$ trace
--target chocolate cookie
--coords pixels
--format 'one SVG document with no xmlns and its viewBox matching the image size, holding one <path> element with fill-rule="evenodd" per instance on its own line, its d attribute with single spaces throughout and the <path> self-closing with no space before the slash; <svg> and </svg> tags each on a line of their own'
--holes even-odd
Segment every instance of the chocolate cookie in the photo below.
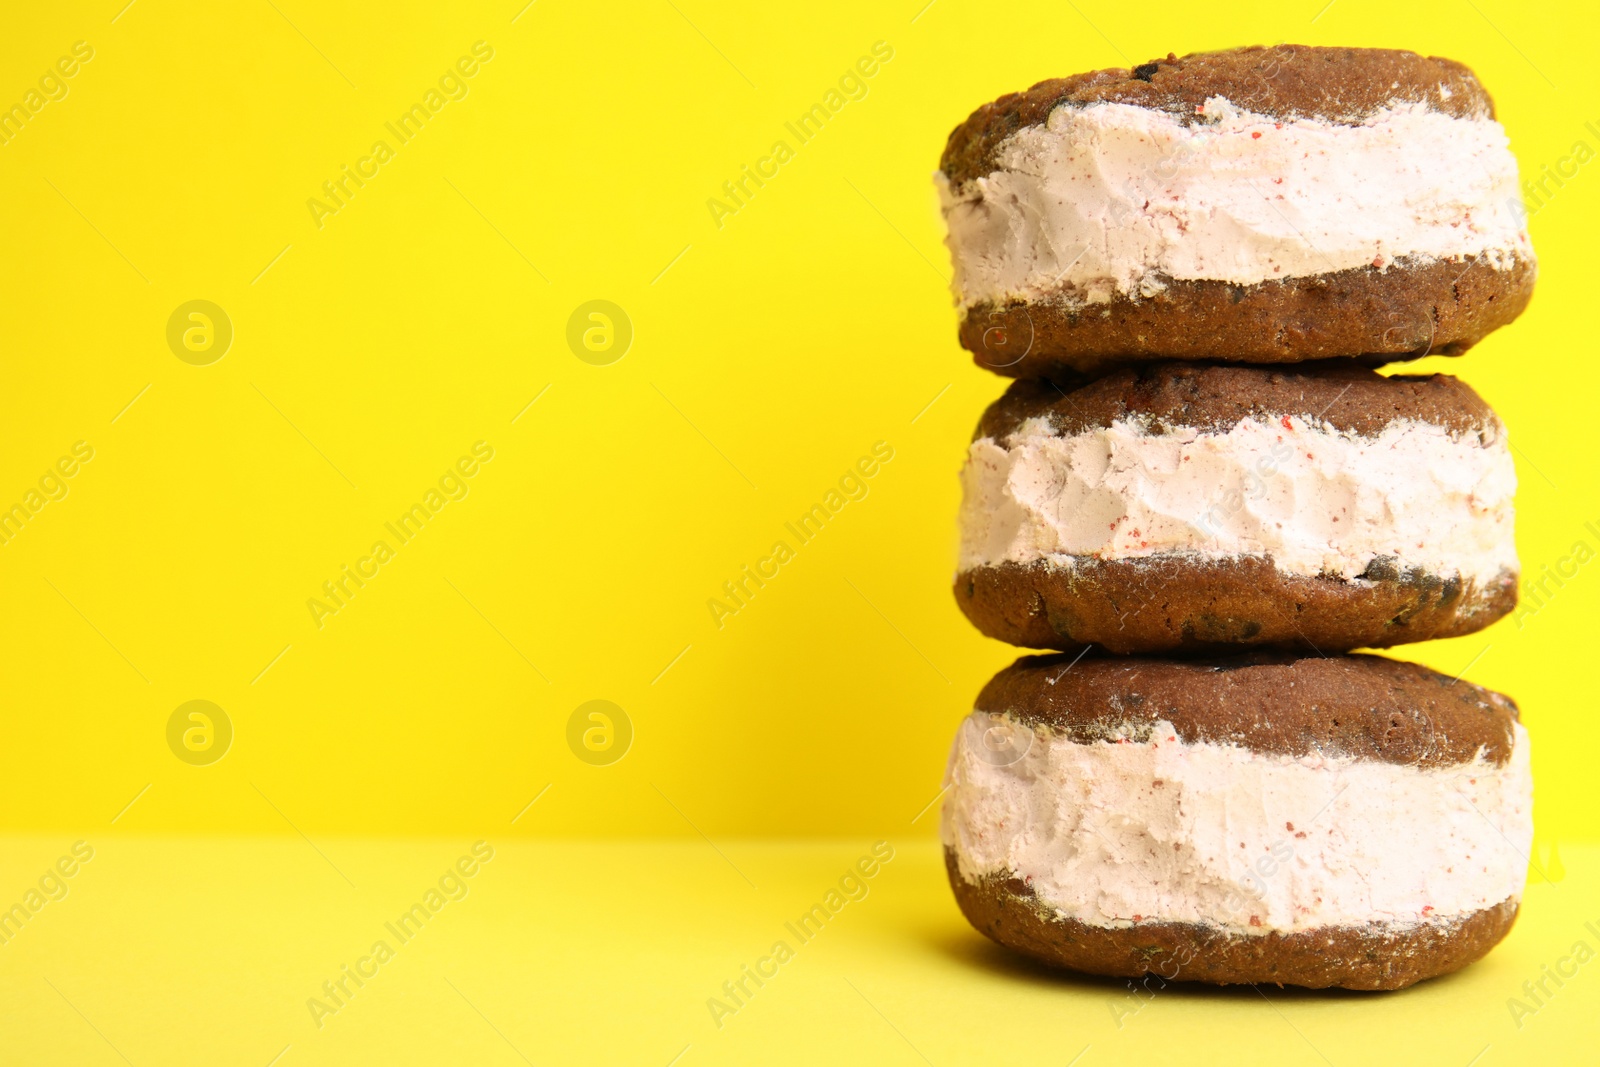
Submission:
<svg viewBox="0 0 1600 1067">
<path fill-rule="evenodd" d="M 1515 607 L 1518 570 L 1513 534 L 1514 467 L 1503 425 L 1471 388 L 1448 375 L 1384 377 L 1349 360 L 1286 368 L 1172 362 L 1124 368 L 1076 388 L 1029 380 L 1015 382 L 981 419 L 962 477 L 961 546 L 955 592 L 963 612 L 986 635 L 1023 646 L 1074 650 L 1093 643 L 1120 654 L 1262 646 L 1333 652 L 1459 635 L 1479 630 Z"/>
<path fill-rule="evenodd" d="M 980 365 L 1009 376 L 1032 377 L 1155 358 L 1214 359 L 1268 364 L 1343 356 L 1382 362 L 1433 353 L 1457 354 L 1518 315 L 1529 301 L 1536 271 L 1513 159 L 1487 93 L 1461 63 L 1399 51 L 1281 45 L 1175 57 L 1048 81 L 980 108 L 950 135 L 937 179 L 949 234 L 962 343 Z"/>
<path fill-rule="evenodd" d="M 1509 929 L 1517 913 L 1532 835 L 1528 739 L 1512 702 L 1503 696 L 1411 664 L 1365 655 L 1311 658 L 1261 652 L 1202 660 L 1024 657 L 988 683 L 958 733 L 947 774 L 942 833 L 952 888 L 968 921 L 996 942 L 1054 964 L 1096 975 L 1391 990 L 1458 969 L 1485 954 Z"/>
</svg>

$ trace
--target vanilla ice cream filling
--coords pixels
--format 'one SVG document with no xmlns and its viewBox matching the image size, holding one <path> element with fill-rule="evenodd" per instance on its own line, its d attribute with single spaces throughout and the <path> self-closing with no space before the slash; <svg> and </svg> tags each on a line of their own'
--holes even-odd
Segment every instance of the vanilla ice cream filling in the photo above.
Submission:
<svg viewBox="0 0 1600 1067">
<path fill-rule="evenodd" d="M 1396 261 L 1468 260 L 1501 269 L 1532 255 L 1514 160 L 1502 127 L 1488 116 L 1456 118 L 1417 104 L 1396 104 L 1355 123 L 1312 118 L 1279 119 L 1239 109 L 1220 96 L 1206 100 L 1201 121 L 1186 124 L 1173 114 L 1120 103 L 1057 106 L 1044 125 L 1025 126 L 999 144 L 992 173 L 953 187 L 943 173 L 936 175 L 955 271 L 952 284 L 960 306 L 1049 297 L 1090 304 L 1156 294 L 1171 280 L 1209 280 L 1245 285 L 1365 267 L 1387 268 Z"/>
<path fill-rule="evenodd" d="M 1273 755 L 1231 745 L 1182 742 L 1164 721 L 1084 744 L 986 712 L 974 712 L 959 729 L 949 765 L 941 834 L 965 881 L 975 882 L 987 875 L 1016 876 L 1060 916 L 1102 928 L 1152 921 L 1207 924 L 1245 935 L 1375 923 L 1411 924 L 1448 921 L 1521 896 L 1533 834 L 1529 748 L 1525 729 L 1517 723 L 1511 759 L 1499 767 L 1482 758 L 1450 767 L 1426 768 L 1345 757 Z"/>
<path fill-rule="evenodd" d="M 1285 574 L 1356 579 L 1378 558 L 1395 568 L 1470 579 L 1482 586 L 1518 567 L 1513 535 L 1514 466 L 1503 428 L 1496 421 L 1481 432 L 1458 432 L 1416 419 L 1395 420 L 1374 437 L 1348 433 L 1295 415 L 1272 420 L 1246 419 L 1221 432 L 1174 425 L 1159 433 L 1136 419 L 1066 435 L 1055 434 L 1044 418 L 1032 418 L 1002 441 L 987 436 L 972 443 L 962 477 L 960 568 L 1043 561 L 1071 567 L 1075 555 L 1118 561 L 1175 553 L 1215 559 L 1262 555 Z"/>
</svg>

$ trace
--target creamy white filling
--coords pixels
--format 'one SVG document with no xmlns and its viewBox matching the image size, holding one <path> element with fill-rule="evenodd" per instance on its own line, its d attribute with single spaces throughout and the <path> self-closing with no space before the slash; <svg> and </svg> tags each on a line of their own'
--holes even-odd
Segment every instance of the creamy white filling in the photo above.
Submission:
<svg viewBox="0 0 1600 1067">
<path fill-rule="evenodd" d="M 1188 126 L 1171 114 L 1127 104 L 1062 105 L 1043 124 L 1022 128 L 1000 144 L 995 171 L 957 187 L 936 174 L 955 271 L 952 285 L 960 305 L 1050 296 L 1088 304 L 1155 293 L 1170 279 L 1223 281 L 1243 285 L 1370 266 L 1386 268 L 1402 257 L 1425 261 L 1469 259 L 1498 268 L 1532 256 L 1512 153 L 1502 127 L 1489 117 L 1455 118 L 1413 103 L 1391 106 L 1355 124 L 1316 119 L 1281 120 L 1238 109 L 1222 97 L 1206 101 L 1203 121 Z"/>
<path fill-rule="evenodd" d="M 1498 768 L 1481 757 L 1468 764 L 1428 769 L 1343 757 L 1267 755 L 1237 746 L 1180 742 L 1169 723 L 1157 723 L 1143 741 L 1135 734 L 1083 745 L 982 711 L 964 720 L 951 755 L 942 820 L 942 841 L 955 851 L 963 879 L 1010 872 L 1062 916 L 1099 927 L 1122 927 L 1141 921 L 1204 923 L 1247 934 L 1382 922 L 1409 924 L 1457 918 L 1521 895 L 1532 838 L 1532 801 L 1528 737 L 1518 723 L 1511 761 Z"/>
<path fill-rule="evenodd" d="M 1295 416 L 1271 422 L 1247 418 L 1222 433 L 1178 426 L 1160 434 L 1132 420 L 1061 437 L 1042 419 L 1031 419 L 1002 442 L 986 436 L 972 443 L 962 477 L 960 568 L 1042 560 L 1070 566 L 1074 555 L 1119 560 L 1182 552 L 1208 558 L 1268 556 L 1282 573 L 1357 578 L 1376 557 L 1393 557 L 1401 567 L 1489 582 L 1502 572 L 1518 570 L 1513 533 L 1515 470 L 1503 428 L 1496 424 L 1483 434 L 1455 434 L 1433 423 L 1398 419 L 1373 438 L 1344 432 Z"/>
</svg>

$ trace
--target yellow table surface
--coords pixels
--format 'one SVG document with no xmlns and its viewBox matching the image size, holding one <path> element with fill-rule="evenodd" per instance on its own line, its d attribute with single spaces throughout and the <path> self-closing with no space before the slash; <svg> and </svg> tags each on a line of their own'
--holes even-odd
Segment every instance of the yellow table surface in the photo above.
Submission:
<svg viewBox="0 0 1600 1067">
<path fill-rule="evenodd" d="M 471 839 L 126 838 L 89 842 L 95 853 L 0 949 L 1 1062 L 23 1064 L 500 1064 L 625 1063 L 649 1065 L 832 1063 L 906 1064 L 1195 1062 L 1253 1064 L 1493 1064 L 1594 1062 L 1600 1030 L 1600 966 L 1571 957 L 1576 942 L 1600 949 L 1600 847 L 1573 845 L 1542 861 L 1551 878 L 1530 884 L 1519 922 L 1506 943 L 1467 971 L 1393 995 L 1172 987 L 1136 1000 L 1121 982 L 1065 976 L 1020 962 L 971 931 L 952 904 L 935 843 L 911 839 L 806 943 L 786 927 L 830 891 L 872 841 L 485 842 L 494 852 L 406 942 L 387 929 L 473 848 Z M 0 892 L 17 901 L 74 843 L 70 837 L 8 837 L 0 854 Z M 719 1027 L 706 1003 L 760 960 L 781 939 L 794 951 Z M 362 959 L 381 939 L 393 957 L 360 965 L 372 976 L 318 1023 L 307 1002 Z M 1557 965 L 1574 974 L 1517 1023 L 1507 1003 Z"/>
</svg>

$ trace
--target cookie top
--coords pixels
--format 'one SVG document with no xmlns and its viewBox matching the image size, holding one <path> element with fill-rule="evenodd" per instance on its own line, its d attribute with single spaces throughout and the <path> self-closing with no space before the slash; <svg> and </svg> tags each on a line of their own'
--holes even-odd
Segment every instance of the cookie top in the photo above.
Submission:
<svg viewBox="0 0 1600 1067">
<path fill-rule="evenodd" d="M 1398 50 L 1284 45 L 1258 46 L 1159 59 L 1131 68 L 1113 68 L 1042 81 L 1024 92 L 1008 94 L 979 108 L 951 133 L 941 160 L 941 170 L 956 186 L 994 171 L 997 146 L 1021 128 L 1044 124 L 1056 107 L 1118 102 L 1170 113 L 1189 123 L 1203 119 L 1206 100 L 1223 96 L 1236 107 L 1274 118 L 1313 118 L 1339 123 L 1357 123 L 1390 105 L 1418 104 L 1455 118 L 1493 118 L 1493 103 L 1470 69 L 1455 61 Z"/>
<path fill-rule="evenodd" d="M 1044 417 L 1058 434 L 1073 434 L 1127 420 L 1145 422 L 1155 434 L 1177 426 L 1219 431 L 1251 418 L 1267 421 L 1298 417 L 1346 433 L 1375 437 L 1395 421 L 1412 420 L 1440 425 L 1455 433 L 1498 433 L 1498 417 L 1468 384 L 1444 374 L 1384 376 L 1351 361 L 1331 360 L 1282 368 L 1193 362 L 1167 362 L 1124 368 L 1088 381 L 1017 380 L 982 416 L 973 439 L 1003 440 L 1031 419 Z"/>
<path fill-rule="evenodd" d="M 1469 763 L 1479 756 L 1499 767 L 1511 759 L 1518 708 L 1503 695 L 1414 664 L 1371 655 L 1316 657 L 1260 652 L 1227 657 L 1168 659 L 1053 655 L 1023 657 L 994 677 L 979 694 L 975 710 L 1008 715 L 1026 725 L 1039 725 L 1082 745 L 1121 737 L 1144 741 L 1156 722 L 1169 722 L 1183 742 L 1237 745 L 1253 751 L 1297 757 L 1316 755 L 1422 767 L 1442 767 Z"/>
</svg>

